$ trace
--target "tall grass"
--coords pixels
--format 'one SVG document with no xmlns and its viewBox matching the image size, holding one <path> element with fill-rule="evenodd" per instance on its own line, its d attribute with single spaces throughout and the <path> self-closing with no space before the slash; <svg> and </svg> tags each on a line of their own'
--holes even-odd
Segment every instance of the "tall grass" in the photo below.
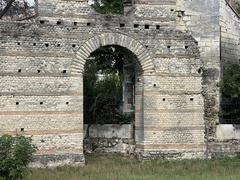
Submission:
<svg viewBox="0 0 240 180">
<path fill-rule="evenodd" d="M 82 167 L 64 167 L 53 169 L 33 169 L 31 174 L 25 179 L 30 180 L 97 180 L 167 180 L 236 180 L 240 179 L 240 159 L 237 158 L 233 159 L 209 160 L 186 160 L 178 161 L 156 160 L 141 162 L 135 159 L 131 159 L 117 155 L 110 155 L 106 156 L 100 155 L 87 155 L 87 161 L 86 166 Z"/>
</svg>

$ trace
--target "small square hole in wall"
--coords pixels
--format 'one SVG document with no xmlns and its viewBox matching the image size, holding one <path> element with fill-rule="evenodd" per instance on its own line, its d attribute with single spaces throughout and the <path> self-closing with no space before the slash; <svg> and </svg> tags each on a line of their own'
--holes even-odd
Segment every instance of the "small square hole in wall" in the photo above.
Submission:
<svg viewBox="0 0 240 180">
<path fill-rule="evenodd" d="M 72 44 L 72 47 L 75 48 L 76 46 L 76 44 Z"/>
<path fill-rule="evenodd" d="M 166 101 L 166 99 L 164 98 L 161 100 Z"/>
<path fill-rule="evenodd" d="M 42 143 L 44 143 L 46 141 L 42 139 L 41 142 Z"/>
<path fill-rule="evenodd" d="M 43 102 L 40 102 L 40 105 L 43 105 Z"/>
<path fill-rule="evenodd" d="M 21 128 L 20 131 L 23 132 L 24 130 L 24 128 Z"/>
<path fill-rule="evenodd" d="M 170 47 L 172 46 L 167 46 L 168 49 L 172 48 Z"/>
<path fill-rule="evenodd" d="M 125 24 L 124 23 L 120 23 L 120 27 L 125 27 Z"/>
<path fill-rule="evenodd" d="M 57 47 L 60 47 L 62 45 L 58 44 L 57 43 Z"/>
<path fill-rule="evenodd" d="M 160 29 L 160 25 L 156 25 L 156 29 Z"/>
<path fill-rule="evenodd" d="M 89 21 L 87 24 L 88 27 L 92 25 L 91 24 Z"/>
<path fill-rule="evenodd" d="M 64 70 L 62 72 L 63 74 L 67 74 L 65 73 L 68 71 Z"/>
<path fill-rule="evenodd" d="M 36 46 L 36 43 L 33 43 L 33 46 Z"/>
<path fill-rule="evenodd" d="M 66 102 L 66 105 L 69 105 L 69 102 Z"/>
<path fill-rule="evenodd" d="M 45 21 L 44 20 L 40 20 L 40 24 L 45 24 Z"/>
<path fill-rule="evenodd" d="M 16 105 L 19 105 L 19 102 L 16 102 Z"/>
<path fill-rule="evenodd" d="M 152 85 L 155 87 L 158 85 L 154 84 Z"/>
<path fill-rule="evenodd" d="M 170 9 L 171 12 L 175 11 L 173 10 L 175 9 Z"/>
<path fill-rule="evenodd" d="M 139 24 L 134 24 L 134 28 L 139 28 Z"/>
<path fill-rule="evenodd" d="M 44 44 L 46 45 L 44 46 L 49 47 L 49 44 L 47 43 Z"/>
<path fill-rule="evenodd" d="M 145 29 L 149 29 L 150 27 L 150 25 L 145 25 Z"/>
<path fill-rule="evenodd" d="M 198 70 L 199 75 L 200 74 L 202 73 L 202 69 L 200 67 Z"/>
<path fill-rule="evenodd" d="M 41 73 L 41 70 L 37 70 L 37 73 Z"/>
<path fill-rule="evenodd" d="M 63 23 L 61 21 L 57 21 L 57 25 L 61 25 Z"/>
<path fill-rule="evenodd" d="M 150 46 L 146 45 L 144 46 L 147 48 Z"/>
<path fill-rule="evenodd" d="M 19 42 L 17 42 L 17 45 L 21 45 L 21 43 Z"/>
<path fill-rule="evenodd" d="M 75 25 L 73 26 L 77 26 L 78 23 L 76 22 L 72 23 Z"/>
<path fill-rule="evenodd" d="M 185 49 L 188 49 L 189 47 L 190 46 L 185 46 Z"/>
<path fill-rule="evenodd" d="M 20 69 L 18 69 L 18 73 L 21 73 L 23 71 Z"/>
<path fill-rule="evenodd" d="M 194 101 L 194 98 L 190 98 L 190 101 Z"/>
</svg>

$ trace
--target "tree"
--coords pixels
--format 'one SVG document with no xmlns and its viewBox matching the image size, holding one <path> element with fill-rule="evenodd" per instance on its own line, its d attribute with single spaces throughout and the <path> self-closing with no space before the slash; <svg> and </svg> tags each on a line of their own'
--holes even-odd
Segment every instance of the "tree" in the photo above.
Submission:
<svg viewBox="0 0 240 180">
<path fill-rule="evenodd" d="M 239 15 L 240 15 L 240 2 L 237 2 L 236 5 L 236 9 Z"/>
<path fill-rule="evenodd" d="M 1 12 L 0 13 L 0 19 L 7 18 L 9 18 L 13 20 L 19 20 L 17 21 L 29 19 L 35 16 L 36 14 L 34 10 L 34 7 L 30 6 L 30 5 L 27 0 L 1 0 L 0 5 Z"/>
<path fill-rule="evenodd" d="M 221 83 L 222 98 L 222 102 L 221 104 L 222 110 L 221 115 L 224 122 L 224 123 L 237 124 L 235 123 L 239 124 L 240 122 L 240 66 L 238 65 L 231 65 L 225 69 Z"/>
<path fill-rule="evenodd" d="M 28 168 L 27 166 L 31 160 L 32 156 L 32 154 L 36 151 L 36 147 L 32 144 L 32 140 L 33 139 L 22 136 L 15 136 L 15 137 L 7 135 L 3 135 L 5 136 L 0 137 L 0 176 L 7 180 L 11 180 L 22 179 L 27 173 Z"/>
<path fill-rule="evenodd" d="M 233 99 L 234 98 L 240 98 L 240 66 L 238 65 L 230 65 L 230 66 L 226 68 L 224 72 L 223 77 L 221 84 L 222 93 L 224 97 Z"/>
<path fill-rule="evenodd" d="M 102 14 L 123 14 L 124 12 L 124 7 L 123 0 L 94 0 L 94 4 L 92 6 L 96 11 Z"/>
<path fill-rule="evenodd" d="M 123 88 L 122 84 L 123 80 L 123 69 L 124 59 L 126 59 L 129 54 L 124 48 L 116 46 L 105 46 L 107 47 L 102 47 L 92 53 L 90 57 L 87 61 L 85 66 L 84 81 L 84 116 L 85 124 L 99 124 L 118 123 L 125 122 L 129 123 L 130 119 L 119 110 L 122 104 L 122 92 Z"/>
</svg>

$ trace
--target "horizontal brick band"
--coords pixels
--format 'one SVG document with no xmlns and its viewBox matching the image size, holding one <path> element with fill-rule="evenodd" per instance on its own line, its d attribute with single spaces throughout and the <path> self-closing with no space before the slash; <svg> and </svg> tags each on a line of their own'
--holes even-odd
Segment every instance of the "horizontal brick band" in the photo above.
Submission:
<svg viewBox="0 0 240 180">
<path fill-rule="evenodd" d="M 183 150 L 200 149 L 204 150 L 206 147 L 206 145 L 204 144 L 148 144 L 144 145 L 136 145 L 136 148 L 142 149 L 146 150 L 146 151 L 151 149 L 152 151 L 152 149 L 157 150 L 170 150 L 172 149 Z"/>
</svg>

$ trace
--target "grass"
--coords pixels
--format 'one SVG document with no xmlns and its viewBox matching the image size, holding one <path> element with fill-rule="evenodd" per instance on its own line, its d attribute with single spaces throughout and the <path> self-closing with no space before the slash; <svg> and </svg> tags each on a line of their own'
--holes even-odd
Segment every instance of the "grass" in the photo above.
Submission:
<svg viewBox="0 0 240 180">
<path fill-rule="evenodd" d="M 141 162 L 135 159 L 126 158 L 119 155 L 110 155 L 106 156 L 100 155 L 88 155 L 86 159 L 87 159 L 87 163 L 85 167 L 65 167 L 53 169 L 34 169 L 30 175 L 24 179 L 29 180 L 130 180 L 198 180 L 236 180 L 240 179 L 240 159 L 238 158 L 233 159 L 209 160 L 188 160 L 176 161 L 156 160 Z"/>
</svg>

